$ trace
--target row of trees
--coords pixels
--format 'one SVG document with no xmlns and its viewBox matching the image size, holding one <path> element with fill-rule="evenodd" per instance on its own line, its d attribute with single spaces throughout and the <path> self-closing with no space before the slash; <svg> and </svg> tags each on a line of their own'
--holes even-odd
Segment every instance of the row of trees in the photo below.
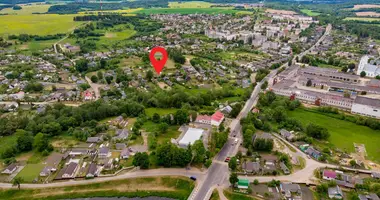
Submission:
<svg viewBox="0 0 380 200">
<path fill-rule="evenodd" d="M 52 40 L 59 39 L 65 36 L 67 34 L 57 33 L 59 34 L 50 35 L 46 35 L 42 36 L 36 35 L 23 34 L 17 35 L 9 35 L 8 38 L 10 40 L 18 40 L 22 42 L 27 42 L 33 40 L 37 41 Z"/>
</svg>

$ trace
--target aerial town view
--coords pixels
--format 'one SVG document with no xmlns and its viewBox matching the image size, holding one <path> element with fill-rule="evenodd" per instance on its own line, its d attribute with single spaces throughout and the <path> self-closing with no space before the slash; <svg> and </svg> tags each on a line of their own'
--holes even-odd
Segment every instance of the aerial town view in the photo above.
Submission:
<svg viewBox="0 0 380 200">
<path fill-rule="evenodd" d="M 355 200 L 380 200 L 380 0 L 206 0 L 202 1 L 182 0 L 0 0 L 0 200 L 53 200 L 58 199 L 81 200 L 322 200 L 334 199 Z"/>
</svg>

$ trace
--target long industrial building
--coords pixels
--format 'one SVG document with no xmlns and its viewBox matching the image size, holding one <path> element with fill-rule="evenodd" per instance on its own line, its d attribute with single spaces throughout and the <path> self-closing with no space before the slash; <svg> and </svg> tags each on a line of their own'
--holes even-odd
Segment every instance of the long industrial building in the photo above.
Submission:
<svg viewBox="0 0 380 200">
<path fill-rule="evenodd" d="M 276 94 L 289 97 L 291 99 L 297 99 L 303 102 L 320 106 L 333 106 L 353 113 L 376 118 L 380 118 L 380 100 L 372 97 L 380 94 L 380 81 L 360 79 L 357 75 L 341 73 L 334 69 L 311 67 L 301 68 L 292 66 L 278 75 L 275 79 L 271 90 Z"/>
</svg>

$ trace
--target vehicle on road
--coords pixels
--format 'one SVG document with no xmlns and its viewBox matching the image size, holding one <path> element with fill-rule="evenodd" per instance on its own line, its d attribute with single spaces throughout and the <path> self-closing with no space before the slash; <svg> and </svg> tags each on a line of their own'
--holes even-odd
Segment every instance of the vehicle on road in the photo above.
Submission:
<svg viewBox="0 0 380 200">
<path fill-rule="evenodd" d="M 230 161 L 230 157 L 227 157 L 225 160 L 225 162 L 229 162 Z"/>
<path fill-rule="evenodd" d="M 196 181 L 198 179 L 194 176 L 190 176 L 190 178 L 191 180 Z"/>
</svg>

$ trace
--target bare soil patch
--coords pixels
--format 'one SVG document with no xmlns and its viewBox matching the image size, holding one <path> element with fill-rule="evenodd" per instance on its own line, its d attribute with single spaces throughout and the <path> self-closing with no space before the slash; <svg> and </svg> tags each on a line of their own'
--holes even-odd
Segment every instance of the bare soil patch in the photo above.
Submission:
<svg viewBox="0 0 380 200">
<path fill-rule="evenodd" d="M 374 4 L 362 4 L 360 5 L 354 5 L 354 8 L 352 9 L 356 9 L 369 8 L 380 8 L 380 5 Z"/>
<path fill-rule="evenodd" d="M 297 14 L 296 12 L 287 10 L 278 10 L 272 9 L 269 9 L 265 10 L 265 12 L 273 14 L 280 14 L 289 15 L 293 15 Z"/>
<path fill-rule="evenodd" d="M 356 16 L 365 17 L 365 16 L 368 17 L 380 17 L 380 13 L 372 12 L 356 12 L 356 14 L 355 12 Z"/>
</svg>

